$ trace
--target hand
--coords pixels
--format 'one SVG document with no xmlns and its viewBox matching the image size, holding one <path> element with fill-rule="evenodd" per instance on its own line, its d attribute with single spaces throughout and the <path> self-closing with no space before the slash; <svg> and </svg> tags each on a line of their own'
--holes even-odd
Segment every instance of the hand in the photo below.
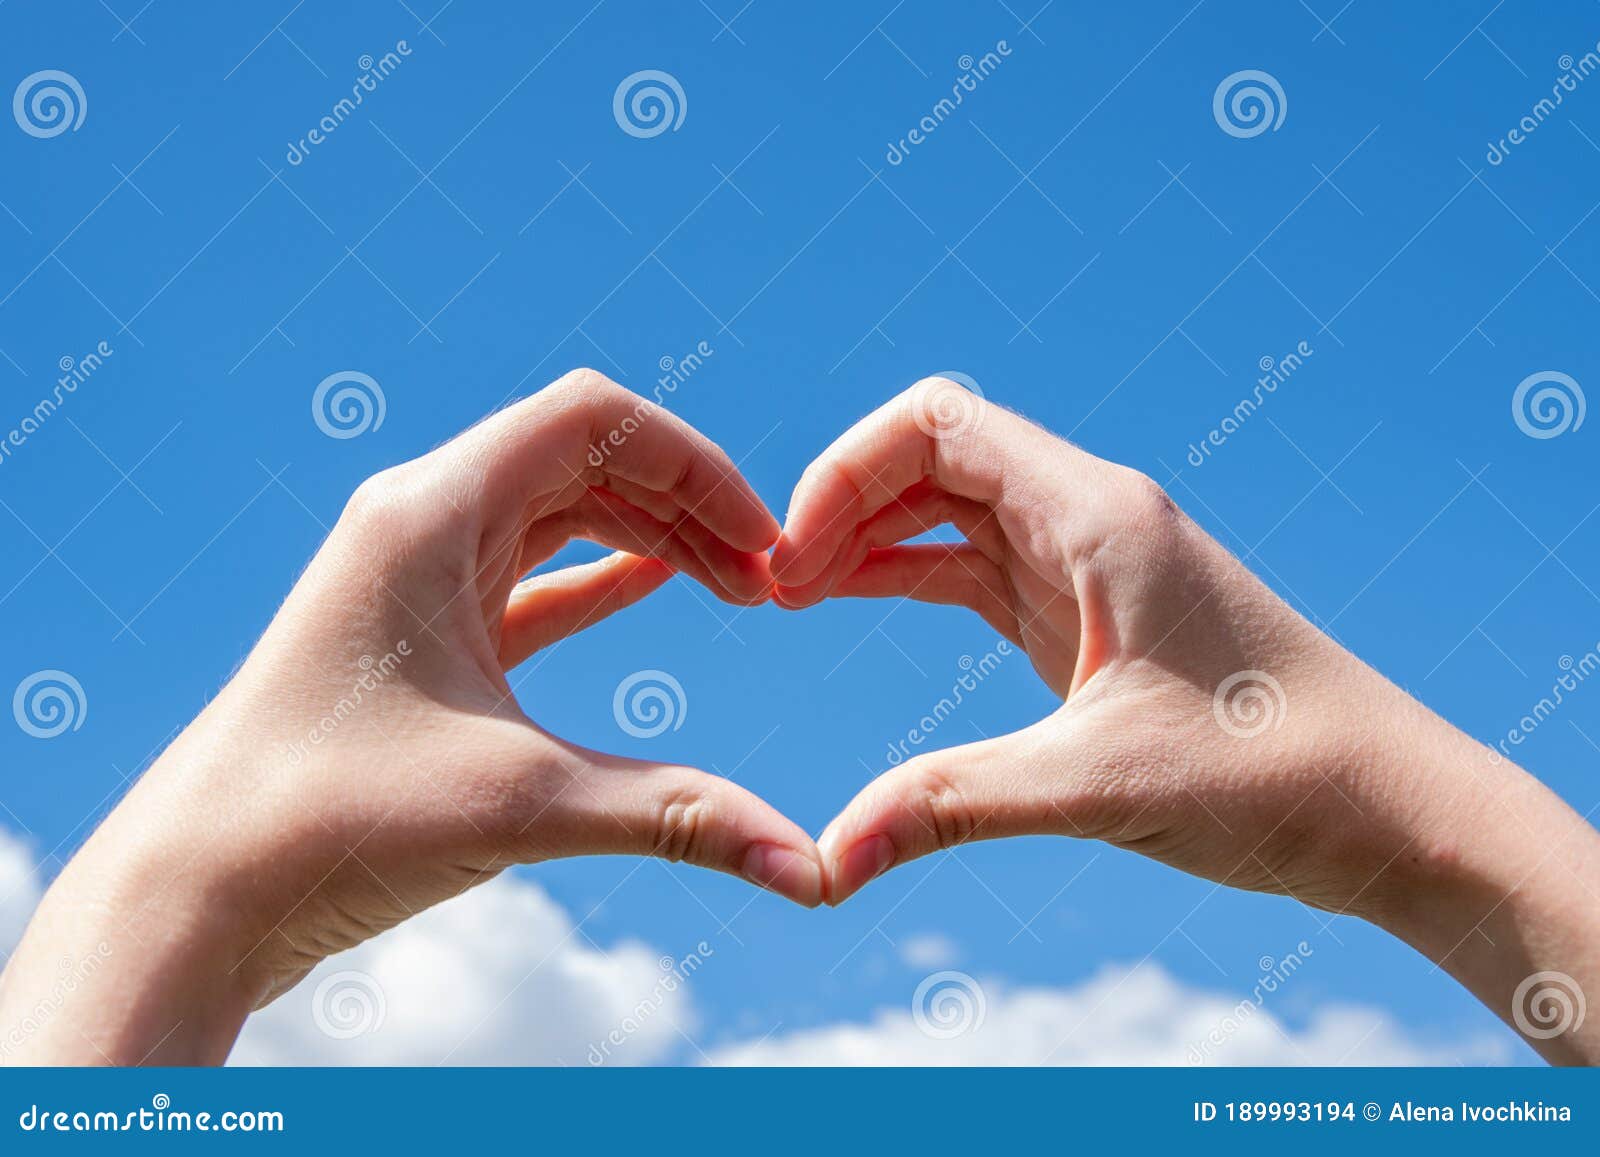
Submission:
<svg viewBox="0 0 1600 1157">
<path fill-rule="evenodd" d="M 873 413 L 828 448 L 801 477 L 772 563 L 778 603 L 798 610 L 827 597 L 888 597 L 968 606 L 1027 653 L 1040 677 L 1065 701 L 1055 713 L 1016 734 L 918 756 L 883 774 L 844 809 L 819 840 L 835 905 L 887 868 L 970 839 L 1045 833 L 1105 840 L 1226 885 L 1290 895 L 1319 909 L 1362 916 L 1388 927 L 1446 965 L 1504 1018 L 1522 978 L 1546 968 L 1577 976 L 1600 995 L 1600 927 L 1591 898 L 1600 892 L 1600 837 L 1550 793 L 1437 718 L 1303 620 L 1183 514 L 1151 479 L 1099 459 L 943 379 L 927 379 Z M 1600 1017 L 1581 1033 L 1533 1042 L 1554 1059 L 1600 1058 Z M 966 536 L 960 545 L 900 545 L 945 522 Z"/>
<path fill-rule="evenodd" d="M 23 1044 L 18 1060 L 138 1062 L 221 1060 L 248 1011 L 283 993 L 319 961 L 515 864 L 598 852 L 658 855 L 740 875 L 808 906 L 821 902 L 821 867 L 810 837 L 762 801 L 718 776 L 590 752 L 552 736 L 523 715 L 504 673 L 537 651 L 645 596 L 680 569 L 729 602 L 764 602 L 771 588 L 766 551 L 779 535 L 776 522 L 720 449 L 675 417 L 590 371 L 577 371 L 425 456 L 364 483 L 241 671 L 128 795 L 51 888 L 0 986 L 0 1033 L 22 1018 L 60 965 L 109 941 L 116 960 Z M 627 553 L 518 583 L 572 538 L 585 538 Z"/>
</svg>

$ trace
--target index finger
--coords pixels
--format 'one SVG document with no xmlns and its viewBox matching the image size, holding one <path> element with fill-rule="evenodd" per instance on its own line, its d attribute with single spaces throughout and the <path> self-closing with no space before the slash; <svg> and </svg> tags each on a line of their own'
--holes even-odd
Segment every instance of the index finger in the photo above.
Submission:
<svg viewBox="0 0 1600 1157">
<path fill-rule="evenodd" d="M 794 493 L 772 563 L 774 577 L 785 586 L 800 586 L 818 577 L 858 526 L 917 482 L 929 479 L 952 494 L 996 506 L 1004 499 L 1008 477 L 1029 464 L 1030 450 L 1041 438 L 1088 458 L 1015 414 L 990 403 L 948 378 L 925 378 L 873 412 L 841 436 L 807 468 Z"/>
<path fill-rule="evenodd" d="M 608 474 L 673 497 L 680 507 L 738 551 L 765 551 L 779 537 L 779 524 L 722 448 L 670 411 L 627 390 L 593 370 L 577 370 L 486 420 L 458 438 L 460 452 L 472 457 L 496 499 L 516 504 L 578 484 L 592 486 Z"/>
</svg>

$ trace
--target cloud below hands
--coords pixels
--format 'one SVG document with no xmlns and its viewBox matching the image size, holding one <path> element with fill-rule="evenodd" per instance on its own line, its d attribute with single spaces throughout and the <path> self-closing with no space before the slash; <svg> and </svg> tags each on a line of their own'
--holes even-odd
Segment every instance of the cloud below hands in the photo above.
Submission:
<svg viewBox="0 0 1600 1157">
<path fill-rule="evenodd" d="M 230 1061 L 244 1065 L 668 1064 L 689 1052 L 684 1037 L 704 1039 L 690 988 L 707 982 L 693 974 L 725 967 L 711 945 L 685 944 L 676 960 L 634 940 L 602 948 L 537 884 L 510 873 L 428 911 L 351 951 L 324 962 L 301 984 L 249 1020 Z M 842 1022 L 709 1049 L 710 1063 L 733 1065 L 1188 1065 L 1238 1065 L 1388 1065 L 1502 1063 L 1517 1058 L 1512 1038 L 1496 1032 L 1452 1040 L 1420 1041 L 1371 1006 L 1325 1005 L 1295 1027 L 1275 1013 L 1272 1000 L 1256 1006 L 1236 993 L 1187 985 L 1151 961 L 1139 966 L 1109 965 L 1076 986 L 1023 987 L 940 972 L 981 993 L 981 1000 L 939 1007 L 931 988 L 918 1023 L 909 982 L 905 1001 L 857 1022 Z M 28 846 L 0 828 L 0 954 L 14 946 L 44 887 Z M 959 953 L 945 936 L 910 939 L 903 962 L 914 971 L 948 967 Z"/>
<path fill-rule="evenodd" d="M 230 1060 L 234 1064 L 393 1065 L 650 1064 L 671 1058 L 696 1022 L 687 987 L 691 955 L 672 960 L 636 941 L 601 950 L 539 886 L 514 875 L 504 875 L 421 914 L 365 944 L 322 963 L 294 989 L 251 1017 Z M 702 961 L 715 950 L 692 953 Z"/>
<path fill-rule="evenodd" d="M 1426 1065 L 1506 1063 L 1512 1050 L 1504 1037 L 1491 1036 L 1431 1045 L 1413 1040 L 1378 1009 L 1352 1005 L 1328 1005 L 1295 1030 L 1268 1010 L 1232 995 L 1186 985 L 1152 962 L 1133 967 L 1109 965 L 1076 987 L 1013 988 L 951 972 L 933 975 L 949 979 L 942 1011 L 933 992 L 920 1005 L 922 1016 L 909 1007 L 879 1010 L 866 1022 L 834 1024 L 713 1050 L 709 1061 L 718 1065 L 845 1066 L 1238 1065 L 1285 1066 L 1310 1065 Z"/>
<path fill-rule="evenodd" d="M 0 828 L 0 964 L 20 938 L 22 931 L 42 895 L 43 887 L 30 849 L 20 840 Z"/>
<path fill-rule="evenodd" d="M 674 1059 L 698 1026 L 689 988 L 701 965 L 715 967 L 714 946 L 696 941 L 672 959 L 636 940 L 601 948 L 540 886 L 514 874 L 504 874 L 318 966 L 304 981 L 247 1021 L 229 1063 L 246 1065 L 528 1065 L 653 1064 Z M 0 967 L 15 946 L 45 889 L 32 850 L 23 840 L 0 827 Z"/>
</svg>

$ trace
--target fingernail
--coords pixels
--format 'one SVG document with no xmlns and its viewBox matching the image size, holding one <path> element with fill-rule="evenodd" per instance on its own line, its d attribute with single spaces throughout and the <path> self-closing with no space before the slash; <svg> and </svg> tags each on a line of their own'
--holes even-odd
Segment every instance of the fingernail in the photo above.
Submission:
<svg viewBox="0 0 1600 1157">
<path fill-rule="evenodd" d="M 752 845 L 744 858 L 742 870 L 748 880 L 808 908 L 820 905 L 822 898 L 821 868 L 814 860 L 794 850 L 774 844 L 760 844 Z"/>
<path fill-rule="evenodd" d="M 837 905 L 887 869 L 895 858 L 894 846 L 887 836 L 878 834 L 859 841 L 839 858 L 833 875 L 831 903 Z"/>
<path fill-rule="evenodd" d="M 799 556 L 798 550 L 788 540 L 780 538 L 773 551 L 770 564 L 774 578 L 781 581 L 793 567 L 797 561 Z"/>
</svg>

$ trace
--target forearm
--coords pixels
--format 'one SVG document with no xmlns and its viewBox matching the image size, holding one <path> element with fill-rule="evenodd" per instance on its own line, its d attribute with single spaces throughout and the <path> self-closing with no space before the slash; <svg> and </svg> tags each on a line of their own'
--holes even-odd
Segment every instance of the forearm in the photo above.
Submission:
<svg viewBox="0 0 1600 1157">
<path fill-rule="evenodd" d="M 1447 970 L 1552 1063 L 1600 1063 L 1600 1016 L 1579 1019 L 1586 995 L 1600 996 L 1600 833 L 1539 781 L 1436 719 L 1404 746 L 1415 762 L 1401 774 L 1423 784 L 1430 801 L 1419 814 L 1413 843 L 1396 855 L 1392 876 L 1401 886 L 1389 888 L 1373 919 Z"/>
<path fill-rule="evenodd" d="M 168 752 L 70 861 L 46 894 L 0 979 L 0 1064 L 200 1064 L 222 1062 L 256 999 L 252 987 L 260 983 L 239 966 L 246 949 L 234 942 L 238 925 L 219 862 L 208 852 L 206 834 L 164 823 Z"/>
</svg>

